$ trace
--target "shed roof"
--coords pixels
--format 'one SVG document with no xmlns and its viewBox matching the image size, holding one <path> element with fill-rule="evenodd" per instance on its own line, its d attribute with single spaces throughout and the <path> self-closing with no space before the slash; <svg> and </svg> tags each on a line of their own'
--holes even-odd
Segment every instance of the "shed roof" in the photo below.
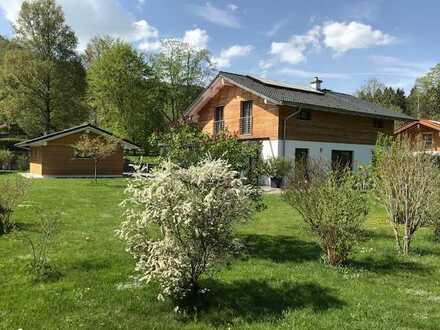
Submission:
<svg viewBox="0 0 440 330">
<path fill-rule="evenodd" d="M 111 133 L 103 129 L 89 123 L 84 123 L 84 124 L 60 131 L 52 133 L 35 138 L 24 141 L 16 144 L 15 146 L 24 148 L 34 146 L 43 145 L 45 142 L 58 139 L 65 136 L 77 133 L 84 131 L 90 131 L 100 135 L 104 135 L 112 137 L 117 138 L 125 149 L 133 149 L 140 150 L 141 148 L 135 144 L 127 140 L 116 137 Z"/>
</svg>

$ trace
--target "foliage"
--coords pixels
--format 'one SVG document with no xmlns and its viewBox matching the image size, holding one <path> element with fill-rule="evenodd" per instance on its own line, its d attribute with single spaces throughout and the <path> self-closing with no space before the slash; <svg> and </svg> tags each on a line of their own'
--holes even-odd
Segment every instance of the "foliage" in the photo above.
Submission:
<svg viewBox="0 0 440 330">
<path fill-rule="evenodd" d="M 1 169 L 5 166 L 10 163 L 14 155 L 13 154 L 10 150 L 6 149 L 0 149 L 0 169 Z"/>
<path fill-rule="evenodd" d="M 376 79 L 371 79 L 364 83 L 364 84 L 356 93 L 358 97 L 364 100 L 369 101 L 398 112 L 409 113 L 407 106 L 406 98 L 404 90 L 399 88 L 395 89 L 389 86 L 388 87 Z"/>
<path fill-rule="evenodd" d="M 264 171 L 267 176 L 272 177 L 280 177 L 282 178 L 287 176 L 293 168 L 293 164 L 292 160 L 289 159 L 284 157 L 274 157 L 267 159 L 264 164 Z"/>
<path fill-rule="evenodd" d="M 193 296 L 200 290 L 199 283 L 200 276 L 212 269 L 237 247 L 233 227 L 236 222 L 248 220 L 251 212 L 251 204 L 250 197 L 253 189 L 244 183 L 224 160 L 207 160 L 198 165 L 186 169 L 167 162 L 151 175 L 143 175 L 140 171 L 129 184 L 127 191 L 128 197 L 124 204 L 126 210 L 119 234 L 128 244 L 128 250 L 136 260 L 136 269 L 142 273 L 142 279 L 148 281 L 159 281 L 162 291 L 158 298 L 169 296 L 177 300 Z M 160 231 L 160 235 L 156 238 L 156 226 Z"/>
<path fill-rule="evenodd" d="M 93 63 L 102 56 L 104 52 L 112 47 L 116 40 L 110 36 L 106 35 L 107 36 L 96 36 L 91 39 L 88 43 L 84 52 L 81 56 L 82 62 L 86 69 L 90 68 Z"/>
<path fill-rule="evenodd" d="M 426 74 L 418 78 L 408 98 L 412 113 L 420 118 L 425 118 L 440 119 L 440 111 L 439 113 L 440 105 L 440 64 L 437 64 Z"/>
<path fill-rule="evenodd" d="M 28 179 L 23 178 L 19 176 L 11 176 L 0 179 L 0 235 L 5 234 L 11 231 L 14 227 L 14 223 L 12 219 L 12 215 L 18 206 L 24 199 L 28 190 L 30 182 Z"/>
<path fill-rule="evenodd" d="M 15 28 L 17 46 L 6 51 L 1 61 L 0 82 L 4 94 L 0 105 L 2 110 L 30 136 L 38 135 L 66 128 L 83 121 L 87 116 L 87 109 L 82 102 L 86 87 L 85 72 L 75 51 L 77 44 L 76 38 L 70 27 L 65 24 L 62 9 L 52 0 L 24 1 Z"/>
<path fill-rule="evenodd" d="M 158 96 L 156 103 L 159 111 L 168 121 L 173 123 L 180 119 L 184 112 L 206 84 L 212 73 L 208 51 L 195 49 L 191 47 L 186 43 L 176 39 L 167 39 L 162 41 L 161 50 L 158 54 L 153 55 L 151 59 L 153 72 L 158 82 L 156 86 L 158 91 Z"/>
<path fill-rule="evenodd" d="M 59 214 L 45 214 L 40 211 L 38 215 L 38 229 L 36 238 L 29 235 L 23 232 L 17 232 L 18 238 L 22 240 L 29 248 L 31 253 L 32 258 L 28 266 L 28 270 L 35 280 L 43 281 L 51 279 L 57 276 L 58 272 L 54 268 L 53 264 L 49 261 L 48 254 L 50 250 L 54 245 L 55 238 L 59 231 L 60 223 Z"/>
<path fill-rule="evenodd" d="M 76 143 L 72 145 L 78 158 L 82 158 L 89 159 L 93 161 L 94 171 L 94 178 L 97 183 L 97 167 L 99 162 L 104 159 L 112 155 L 116 150 L 118 146 L 118 143 L 115 139 L 97 135 L 93 136 L 84 133 Z"/>
<path fill-rule="evenodd" d="M 14 28 L 17 42 L 25 48 L 30 50 L 41 58 L 47 60 L 61 60 L 76 59 L 77 56 L 75 52 L 78 42 L 75 34 L 69 26 L 65 24 L 64 14 L 62 8 L 56 4 L 55 0 L 27 0 L 22 3 L 18 18 Z"/>
<path fill-rule="evenodd" d="M 367 202 L 367 195 L 361 191 L 357 189 L 355 175 L 347 169 L 340 169 L 336 171 L 331 171 L 323 163 L 315 161 L 309 161 L 308 169 L 295 167 L 295 173 L 291 179 L 284 195 L 289 204 L 298 211 L 311 230 L 318 238 L 321 248 L 325 254 L 326 261 L 332 265 L 340 265 L 345 262 L 354 245 L 359 240 L 363 223 L 365 222 L 368 209 Z"/>
<path fill-rule="evenodd" d="M 409 254 L 412 240 L 417 230 L 421 227 L 431 223 L 437 216 L 436 214 L 440 208 L 440 171 L 432 156 L 424 152 L 422 141 L 413 141 L 404 137 L 390 141 L 384 146 L 378 144 L 378 152 L 376 152 L 375 177 L 376 192 L 379 199 L 383 204 L 388 214 L 389 220 L 394 232 L 398 250 L 406 255 Z"/>
<path fill-rule="evenodd" d="M 153 93 L 150 86 L 154 84 L 153 80 L 147 78 L 151 76 L 151 70 L 143 55 L 139 53 L 128 43 L 116 40 L 104 48 L 101 54 L 92 64 L 88 72 L 89 92 L 89 103 L 95 111 L 96 120 L 101 127 L 107 128 L 119 136 L 128 138 L 138 144 L 144 145 L 153 128 L 161 128 L 161 116 L 152 110 Z"/>
<path fill-rule="evenodd" d="M 247 178 L 249 183 L 256 185 L 258 178 L 261 173 L 261 161 L 260 156 L 261 146 L 257 143 L 240 141 L 234 136 L 225 131 L 223 133 L 211 138 L 196 125 L 185 123 L 184 124 L 172 127 L 167 132 L 154 134 L 151 139 L 151 144 L 159 147 L 160 151 L 160 159 L 164 161 L 168 160 L 182 167 L 188 167 L 197 163 L 209 156 L 213 159 L 224 159 L 231 165 L 232 169 L 238 172 Z"/>
</svg>

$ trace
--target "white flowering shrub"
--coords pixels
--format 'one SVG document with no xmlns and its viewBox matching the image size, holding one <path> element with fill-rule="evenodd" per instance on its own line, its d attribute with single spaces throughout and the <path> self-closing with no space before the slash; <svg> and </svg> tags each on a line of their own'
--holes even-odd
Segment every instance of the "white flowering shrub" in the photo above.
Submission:
<svg viewBox="0 0 440 330">
<path fill-rule="evenodd" d="M 235 223 L 248 220 L 252 209 L 251 195 L 253 191 L 252 187 L 244 184 L 236 172 L 231 170 L 229 165 L 224 160 L 205 160 L 201 164 L 184 169 L 167 161 L 151 174 L 146 174 L 139 171 L 130 182 L 127 191 L 128 197 L 123 203 L 125 209 L 123 222 L 118 232 L 121 238 L 126 241 L 129 251 L 136 259 L 136 270 L 140 272 L 144 281 L 158 281 L 162 290 L 157 298 L 162 299 L 166 296 L 179 300 L 196 294 L 200 288 L 199 281 L 201 275 L 223 260 L 234 251 L 237 244 L 233 229 Z"/>
</svg>

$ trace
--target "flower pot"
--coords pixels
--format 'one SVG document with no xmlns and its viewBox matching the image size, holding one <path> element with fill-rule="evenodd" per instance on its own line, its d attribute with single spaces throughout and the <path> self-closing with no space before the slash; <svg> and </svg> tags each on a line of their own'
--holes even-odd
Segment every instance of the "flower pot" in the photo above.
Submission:
<svg viewBox="0 0 440 330">
<path fill-rule="evenodd" d="M 281 188 L 282 181 L 282 177 L 271 177 L 271 187 L 274 188 Z"/>
</svg>

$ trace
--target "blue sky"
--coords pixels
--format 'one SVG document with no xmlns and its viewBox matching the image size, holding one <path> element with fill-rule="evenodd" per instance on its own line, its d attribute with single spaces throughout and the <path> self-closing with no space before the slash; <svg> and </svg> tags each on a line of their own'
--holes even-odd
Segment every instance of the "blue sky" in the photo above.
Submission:
<svg viewBox="0 0 440 330">
<path fill-rule="evenodd" d="M 416 78 L 440 61 L 439 19 L 440 5 L 437 1 L 393 1 L 389 0 L 351 1 L 309 1 L 275 0 L 270 1 L 244 0 L 210 1 L 188 0 L 59 0 L 65 11 L 67 22 L 73 27 L 79 38 L 80 49 L 84 48 L 88 40 L 95 35 L 108 34 L 130 41 L 143 52 L 156 52 L 160 46 L 159 40 L 163 38 L 181 38 L 197 48 L 208 47 L 219 70 L 264 76 L 271 79 L 294 83 L 306 84 L 317 74 L 323 79 L 325 88 L 352 93 L 367 79 L 377 78 L 384 83 L 410 91 Z M 11 22 L 15 20 L 22 0 L 0 0 L 0 34 L 12 36 Z"/>
</svg>

